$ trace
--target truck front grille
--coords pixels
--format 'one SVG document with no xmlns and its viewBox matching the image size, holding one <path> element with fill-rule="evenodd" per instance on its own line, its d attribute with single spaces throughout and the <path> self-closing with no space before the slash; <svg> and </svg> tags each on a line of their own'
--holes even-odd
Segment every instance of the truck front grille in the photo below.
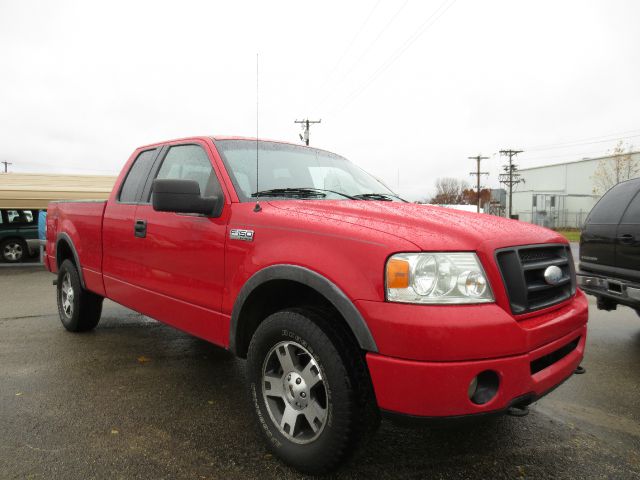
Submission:
<svg viewBox="0 0 640 480">
<path fill-rule="evenodd" d="M 508 295 L 511 309 L 514 314 L 521 314 L 548 307 L 566 300 L 575 294 L 576 285 L 574 264 L 569 247 L 565 245 L 534 245 L 501 249 L 496 252 L 496 258 Z M 547 268 L 554 265 L 560 268 L 562 276 L 556 284 L 549 284 L 545 279 L 544 274 Z"/>
</svg>

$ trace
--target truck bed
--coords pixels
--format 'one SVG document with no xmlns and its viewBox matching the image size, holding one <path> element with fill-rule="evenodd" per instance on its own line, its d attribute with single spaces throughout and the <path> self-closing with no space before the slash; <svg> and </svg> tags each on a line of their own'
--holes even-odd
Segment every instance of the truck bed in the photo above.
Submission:
<svg viewBox="0 0 640 480">
<path fill-rule="evenodd" d="M 76 261 L 81 265 L 81 275 L 85 288 L 100 294 L 104 294 L 104 286 L 102 278 L 102 223 L 106 202 L 102 200 L 89 200 L 85 201 L 66 201 L 50 202 L 47 218 L 46 267 L 52 272 L 56 273 L 58 269 L 56 261 L 56 251 L 58 240 L 63 237 L 67 237 L 67 241 L 71 242 L 77 255 Z"/>
</svg>

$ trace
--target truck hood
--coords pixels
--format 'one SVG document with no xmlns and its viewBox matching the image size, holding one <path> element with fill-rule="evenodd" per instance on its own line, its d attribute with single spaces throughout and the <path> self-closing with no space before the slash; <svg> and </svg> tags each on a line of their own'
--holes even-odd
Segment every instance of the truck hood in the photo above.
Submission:
<svg viewBox="0 0 640 480">
<path fill-rule="evenodd" d="M 337 221 L 355 224 L 402 238 L 413 243 L 421 250 L 439 250 L 443 251 L 493 249 L 511 246 L 544 243 L 566 243 L 564 237 L 551 230 L 527 223 L 486 214 L 471 213 L 448 208 L 408 203 L 377 201 L 331 201 L 298 200 L 294 201 L 270 201 L 271 206 L 298 214 L 304 214 L 324 217 L 328 221 Z"/>
</svg>

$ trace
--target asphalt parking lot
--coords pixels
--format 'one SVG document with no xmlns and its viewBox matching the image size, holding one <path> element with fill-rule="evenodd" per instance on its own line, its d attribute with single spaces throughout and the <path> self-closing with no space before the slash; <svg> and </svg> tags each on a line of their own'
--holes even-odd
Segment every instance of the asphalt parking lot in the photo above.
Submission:
<svg viewBox="0 0 640 480">
<path fill-rule="evenodd" d="M 269 455 L 253 428 L 244 386 L 244 362 L 218 348 L 106 301 L 102 321 L 94 333 L 68 334 L 58 321 L 51 275 L 38 267 L 0 268 L 0 478 L 55 478 L 76 479 L 99 478 L 262 478 L 299 478 L 298 474 Z M 385 421 L 371 444 L 335 476 L 344 478 L 640 478 L 640 318 L 626 307 L 610 313 L 597 311 L 592 301 L 588 346 L 584 364 L 588 374 L 575 377 L 533 406 L 527 418 L 505 416 L 457 424 L 407 428 Z"/>
</svg>

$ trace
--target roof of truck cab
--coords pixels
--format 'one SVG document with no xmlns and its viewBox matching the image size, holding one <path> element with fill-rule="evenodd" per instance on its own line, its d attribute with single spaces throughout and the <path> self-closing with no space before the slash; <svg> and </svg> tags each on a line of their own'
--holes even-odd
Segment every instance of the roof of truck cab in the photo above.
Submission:
<svg viewBox="0 0 640 480">
<path fill-rule="evenodd" d="M 193 136 L 174 139 L 157 142 L 142 146 L 137 148 L 143 149 L 157 147 L 170 143 L 194 140 L 205 140 L 209 139 L 215 141 L 237 140 L 242 141 L 256 141 L 276 143 L 301 147 L 327 152 L 333 155 L 340 155 L 325 149 L 315 147 L 307 146 L 303 144 L 286 141 L 264 138 L 249 137 L 228 135 L 196 135 L 198 136 Z"/>
<path fill-rule="evenodd" d="M 233 136 L 223 135 L 215 135 L 215 136 L 208 137 L 215 141 L 234 140 L 251 141 L 257 141 L 256 137 Z M 306 145 L 302 145 L 298 143 L 272 139 L 266 138 L 258 138 L 259 141 L 287 144 L 292 145 L 306 147 Z"/>
<path fill-rule="evenodd" d="M 236 136 L 228 135 L 198 135 L 194 136 L 184 137 L 155 142 L 138 147 L 139 148 L 145 148 L 154 147 L 176 142 L 195 140 L 207 140 L 209 139 L 214 141 L 233 140 L 252 141 L 256 141 L 255 137 Z M 306 146 L 290 142 L 264 138 L 259 138 L 260 141 L 288 144 L 302 146 Z"/>
</svg>

